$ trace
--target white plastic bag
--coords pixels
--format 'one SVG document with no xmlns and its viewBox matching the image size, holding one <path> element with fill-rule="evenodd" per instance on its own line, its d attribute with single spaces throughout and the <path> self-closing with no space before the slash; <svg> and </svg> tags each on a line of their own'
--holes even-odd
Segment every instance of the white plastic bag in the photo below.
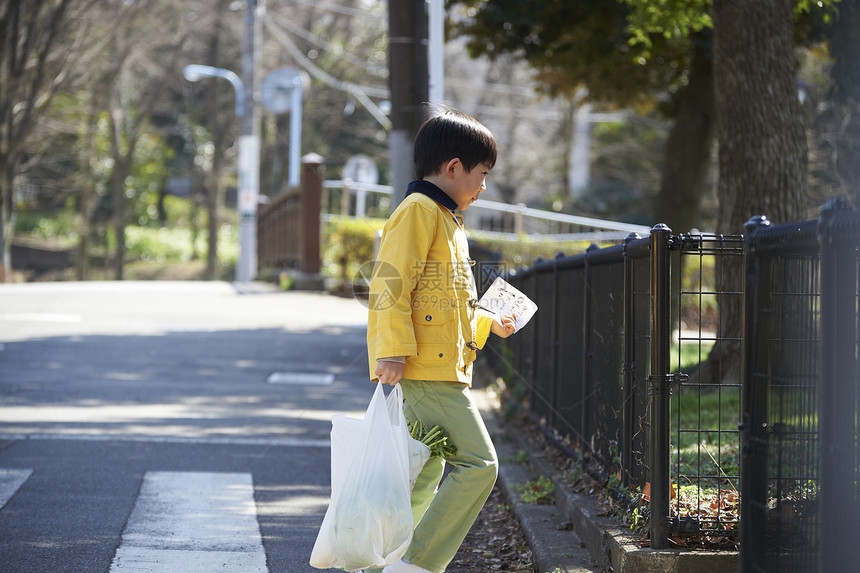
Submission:
<svg viewBox="0 0 860 573">
<path fill-rule="evenodd" d="M 342 414 L 333 416 L 331 438 L 331 467 L 332 485 L 331 502 L 323 521 L 310 558 L 310 565 L 318 569 L 339 568 L 350 571 L 393 564 L 400 560 L 411 542 L 413 527 L 411 507 L 411 486 L 429 456 L 429 449 L 410 437 L 403 412 L 402 391 L 399 384 L 385 397 L 382 384 L 378 384 L 363 420 L 352 419 Z"/>
</svg>

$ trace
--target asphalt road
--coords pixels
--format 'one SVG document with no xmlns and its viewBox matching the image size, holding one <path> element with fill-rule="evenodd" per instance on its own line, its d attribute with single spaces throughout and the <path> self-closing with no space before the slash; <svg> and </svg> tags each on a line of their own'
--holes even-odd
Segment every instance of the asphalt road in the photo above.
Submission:
<svg viewBox="0 0 860 573">
<path fill-rule="evenodd" d="M 264 286 L 221 283 L 96 282 L 0 285 L 0 572 L 84 572 L 161 571 L 174 573 L 221 571 L 309 572 L 308 557 L 328 501 L 330 477 L 328 444 L 331 414 L 341 412 L 363 413 L 373 390 L 366 373 L 365 308 L 354 300 L 313 293 L 281 293 Z"/>
</svg>

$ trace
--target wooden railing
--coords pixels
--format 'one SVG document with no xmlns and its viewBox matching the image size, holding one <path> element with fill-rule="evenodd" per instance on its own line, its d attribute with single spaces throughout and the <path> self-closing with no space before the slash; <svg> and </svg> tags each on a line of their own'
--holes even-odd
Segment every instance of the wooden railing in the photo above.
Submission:
<svg viewBox="0 0 860 573">
<path fill-rule="evenodd" d="M 313 153 L 302 157 L 302 175 L 299 187 L 291 189 L 268 204 L 261 207 L 258 212 L 258 263 L 260 271 L 288 269 L 315 276 L 321 270 L 320 247 L 320 219 L 323 157 Z"/>
</svg>

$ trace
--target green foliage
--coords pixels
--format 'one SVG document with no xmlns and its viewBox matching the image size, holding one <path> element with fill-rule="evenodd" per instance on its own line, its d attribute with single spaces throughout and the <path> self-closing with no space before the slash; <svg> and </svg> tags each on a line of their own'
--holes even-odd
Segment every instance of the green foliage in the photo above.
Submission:
<svg viewBox="0 0 860 573">
<path fill-rule="evenodd" d="M 604 102 L 608 101 L 620 106 L 654 103 L 654 93 L 662 92 L 671 85 L 680 85 L 685 67 L 685 45 L 671 44 L 661 34 L 651 39 L 653 51 L 661 55 L 644 67 L 628 47 L 627 17 L 632 7 L 617 1 L 596 0 L 576 2 L 523 2 L 519 0 L 455 0 L 463 9 L 464 17 L 452 24 L 452 34 L 467 37 L 467 47 L 472 54 L 496 57 L 506 53 L 521 57 L 537 70 L 537 78 L 551 95 L 564 94 L 572 98 L 581 87 L 587 87 L 590 100 Z"/>
<path fill-rule="evenodd" d="M 125 183 L 127 197 L 136 199 L 132 204 L 136 222 L 141 225 L 146 225 L 151 220 L 157 220 L 158 212 L 155 204 L 168 176 L 168 164 L 175 154 L 174 150 L 167 146 L 163 138 L 155 134 L 147 133 L 140 137 L 135 148 L 134 161 L 131 174 Z"/>
<path fill-rule="evenodd" d="M 514 458 L 514 462 L 523 464 L 528 463 L 530 455 L 527 450 L 519 450 Z"/>
<path fill-rule="evenodd" d="M 551 260 L 560 252 L 568 256 L 584 253 L 591 243 L 582 241 L 557 242 L 541 241 L 523 233 L 516 241 L 499 240 L 482 237 L 474 237 L 470 239 L 476 247 L 497 254 L 501 257 L 500 261 L 512 270 L 522 266 L 530 266 L 536 259 Z"/>
<path fill-rule="evenodd" d="M 521 494 L 521 498 L 524 503 L 535 504 L 552 504 L 555 486 L 551 479 L 541 475 L 538 479 L 530 480 L 523 484 L 518 484 L 516 487 L 517 491 Z"/>
<path fill-rule="evenodd" d="M 286 291 L 291 290 L 294 285 L 295 278 L 288 273 L 283 270 L 279 275 L 279 286 L 280 290 Z"/>
<path fill-rule="evenodd" d="M 127 252 L 130 258 L 161 263 L 165 262 L 188 261 L 192 259 L 192 233 L 190 229 L 177 227 L 156 228 L 136 226 L 129 226 L 126 230 L 126 244 Z M 219 233 L 218 252 L 218 261 L 223 266 L 234 266 L 238 257 L 237 236 L 233 225 L 222 225 Z M 201 231 L 196 238 L 196 248 L 198 252 L 206 252 L 207 246 L 207 233 Z"/>
<path fill-rule="evenodd" d="M 49 239 L 64 239 L 73 240 L 77 237 L 75 216 L 69 211 L 64 211 L 57 213 L 30 212 L 24 211 L 15 214 L 14 231 L 15 235 L 29 235 L 40 238 Z"/>
<path fill-rule="evenodd" d="M 329 222 L 326 227 L 323 251 L 323 258 L 326 269 L 331 276 L 339 276 L 343 284 L 349 284 L 361 265 L 372 260 L 377 231 L 384 227 L 384 220 L 364 219 L 336 218 Z"/>
<path fill-rule="evenodd" d="M 644 60 L 650 58 L 654 37 L 661 37 L 671 42 L 682 42 L 692 34 L 713 26 L 710 12 L 711 0 L 618 0 L 631 7 L 632 11 L 628 14 L 626 31 L 629 35 L 628 43 L 634 47 L 639 47 L 641 51 L 637 58 Z"/>
</svg>

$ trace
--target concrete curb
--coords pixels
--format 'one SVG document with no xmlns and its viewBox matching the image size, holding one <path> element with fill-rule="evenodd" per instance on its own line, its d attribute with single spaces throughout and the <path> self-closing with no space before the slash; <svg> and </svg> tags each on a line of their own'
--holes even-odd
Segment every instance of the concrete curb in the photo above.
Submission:
<svg viewBox="0 0 860 573">
<path fill-rule="evenodd" d="M 607 571 L 618 573 L 736 573 L 739 569 L 738 553 L 729 551 L 716 552 L 672 550 L 655 550 L 640 547 L 628 530 L 607 517 L 603 517 L 595 499 L 570 491 L 558 469 L 540 452 L 532 451 L 520 435 L 507 431 L 482 391 L 478 390 L 476 399 L 495 443 L 500 463 L 500 483 L 524 529 L 540 573 L 554 573 L 556 567 L 560 573 Z M 541 475 L 549 477 L 555 485 L 555 505 L 540 506 L 522 503 L 516 486 Z M 529 451 L 528 464 L 513 461 L 519 450 Z"/>
</svg>

